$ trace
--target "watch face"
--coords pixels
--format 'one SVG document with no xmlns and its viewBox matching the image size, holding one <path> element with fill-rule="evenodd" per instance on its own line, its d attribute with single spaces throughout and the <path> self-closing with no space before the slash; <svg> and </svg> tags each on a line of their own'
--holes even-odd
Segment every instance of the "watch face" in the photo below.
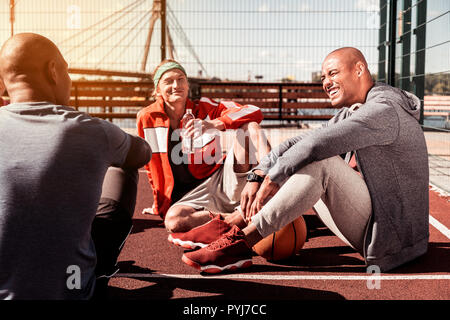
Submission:
<svg viewBox="0 0 450 320">
<path fill-rule="evenodd" d="M 254 182 L 262 182 L 263 180 L 264 179 L 253 172 L 250 172 L 247 176 L 247 181 Z"/>
</svg>

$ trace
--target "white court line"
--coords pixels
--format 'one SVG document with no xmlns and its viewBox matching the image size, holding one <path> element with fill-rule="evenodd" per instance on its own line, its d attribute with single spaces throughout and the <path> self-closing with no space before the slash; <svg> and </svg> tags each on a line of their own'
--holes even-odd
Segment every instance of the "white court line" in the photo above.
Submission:
<svg viewBox="0 0 450 320">
<path fill-rule="evenodd" d="M 144 278 L 152 278 L 156 279 L 163 278 L 186 279 L 226 279 L 249 280 L 277 280 L 281 281 L 292 280 L 355 280 L 431 280 L 450 280 L 450 275 L 374 275 L 345 275 L 341 276 L 337 275 L 269 275 L 247 274 L 233 274 L 210 276 L 195 275 L 175 274 L 152 274 L 130 273 L 118 273 L 113 277 Z M 429 214 L 429 223 L 433 226 L 448 238 L 450 239 L 450 230 Z"/>
<path fill-rule="evenodd" d="M 430 214 L 429 217 L 429 223 L 444 235 L 449 239 L 450 239 L 450 231 L 448 228 L 433 217 Z"/>
<path fill-rule="evenodd" d="M 450 280 L 450 275 L 445 274 L 439 275 L 359 275 L 281 275 L 269 275 L 247 274 L 233 274 L 210 276 L 178 274 L 153 274 L 131 273 L 118 273 L 113 276 L 116 277 L 139 278 L 153 278 L 157 279 L 161 278 L 176 279 L 201 279 L 205 280 L 212 279 L 226 279 L 249 280 L 279 280 L 283 281 L 290 280 L 366 280 L 364 281 L 371 280 Z"/>
<path fill-rule="evenodd" d="M 446 197 L 446 196 L 450 196 L 450 193 L 442 189 L 430 182 L 429 185 L 432 187 L 431 190 L 436 192 L 437 193 L 441 196 Z"/>
</svg>

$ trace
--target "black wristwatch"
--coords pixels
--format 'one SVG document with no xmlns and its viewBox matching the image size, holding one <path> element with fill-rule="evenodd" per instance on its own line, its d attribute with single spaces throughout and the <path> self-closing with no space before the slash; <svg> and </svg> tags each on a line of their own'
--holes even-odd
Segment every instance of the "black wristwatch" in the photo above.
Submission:
<svg viewBox="0 0 450 320">
<path fill-rule="evenodd" d="M 248 173 L 247 177 L 247 181 L 250 182 L 255 182 L 262 183 L 264 181 L 264 177 L 260 176 L 253 172 L 249 172 L 251 173 Z"/>
</svg>

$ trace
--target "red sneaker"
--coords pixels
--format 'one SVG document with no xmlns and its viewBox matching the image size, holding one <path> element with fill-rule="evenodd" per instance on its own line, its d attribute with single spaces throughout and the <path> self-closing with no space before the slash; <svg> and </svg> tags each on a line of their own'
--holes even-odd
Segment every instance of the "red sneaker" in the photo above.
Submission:
<svg viewBox="0 0 450 320">
<path fill-rule="evenodd" d="M 252 265 L 252 251 L 246 243 L 244 234 L 237 226 L 233 226 L 229 232 L 225 234 L 219 239 L 211 243 L 207 246 L 199 250 L 185 253 L 182 257 L 182 261 L 188 265 L 207 273 L 219 273 L 228 270 L 234 270 L 249 267 Z"/>
<path fill-rule="evenodd" d="M 224 233 L 228 232 L 232 228 L 229 224 L 224 221 L 220 214 L 215 217 L 211 213 L 212 220 L 200 226 L 194 228 L 187 232 L 181 233 L 173 233 L 168 236 L 168 241 L 178 246 L 188 249 L 194 249 L 206 247 L 207 245 L 221 237 Z"/>
</svg>

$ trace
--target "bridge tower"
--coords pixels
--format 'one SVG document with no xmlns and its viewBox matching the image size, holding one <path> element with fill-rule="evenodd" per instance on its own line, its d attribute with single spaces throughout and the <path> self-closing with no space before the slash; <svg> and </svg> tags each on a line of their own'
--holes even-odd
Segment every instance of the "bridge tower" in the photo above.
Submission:
<svg viewBox="0 0 450 320">
<path fill-rule="evenodd" d="M 155 24 L 158 19 L 162 20 L 161 21 L 161 60 L 166 59 L 166 48 L 170 59 L 174 59 L 174 47 L 172 38 L 169 30 L 166 23 L 166 0 L 154 0 L 152 5 L 149 28 L 142 61 L 141 67 L 141 71 L 145 72 L 152 36 Z"/>
</svg>

